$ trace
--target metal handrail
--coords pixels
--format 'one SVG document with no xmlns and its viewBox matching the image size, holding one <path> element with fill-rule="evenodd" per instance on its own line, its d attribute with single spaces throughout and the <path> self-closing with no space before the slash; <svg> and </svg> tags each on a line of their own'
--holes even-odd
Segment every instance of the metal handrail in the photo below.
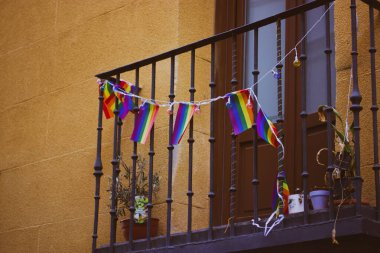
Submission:
<svg viewBox="0 0 380 253">
<path fill-rule="evenodd" d="M 334 1 L 335 0 L 315 0 L 315 1 L 292 8 L 288 10 L 261 20 L 235 28 L 230 30 L 183 46 L 142 60 L 140 60 L 130 64 L 116 68 L 112 70 L 97 74 L 96 77 L 103 79 L 107 79 L 117 74 L 120 74 L 129 71 L 166 59 L 204 46 L 229 38 L 233 36 L 253 30 L 270 24 L 283 19 L 314 9 L 318 7 Z"/>
</svg>

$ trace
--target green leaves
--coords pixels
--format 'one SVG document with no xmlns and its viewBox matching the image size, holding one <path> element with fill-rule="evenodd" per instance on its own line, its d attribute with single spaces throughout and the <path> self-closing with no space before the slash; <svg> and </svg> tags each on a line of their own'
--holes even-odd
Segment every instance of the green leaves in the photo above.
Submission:
<svg viewBox="0 0 380 253">
<path fill-rule="evenodd" d="M 352 157 L 351 164 L 351 169 L 353 169 L 354 163 L 355 165 L 354 158 L 354 151 L 353 146 L 354 142 L 349 140 L 349 136 L 346 136 L 345 129 L 345 125 L 338 111 L 333 107 L 332 107 L 325 105 L 320 105 L 318 108 L 318 112 L 319 120 L 322 122 L 327 122 L 334 129 L 335 135 L 335 139 L 337 143 L 341 148 L 342 149 L 338 152 L 342 152 L 345 153 Z M 332 122 L 328 122 L 327 119 L 326 112 L 327 110 L 331 110 L 335 116 L 336 120 L 337 123 L 339 123 L 340 127 L 337 127 L 337 124 L 334 125 Z M 353 122 L 352 122 L 349 128 L 349 130 L 352 137 L 353 135 Z"/>
<path fill-rule="evenodd" d="M 124 170 L 122 174 L 116 184 L 116 198 L 118 202 L 117 211 L 117 216 L 125 216 L 131 204 L 132 188 L 133 171 L 133 167 L 126 164 L 120 156 L 119 158 L 120 164 Z M 148 203 L 149 185 L 149 179 L 146 167 L 146 163 L 145 159 L 138 156 L 136 163 L 135 186 L 135 190 L 134 194 L 135 198 L 135 208 L 141 211 L 145 210 Z M 152 194 L 156 195 L 159 190 L 161 176 L 160 178 L 156 172 L 152 179 Z M 107 191 L 110 195 L 110 200 L 112 193 L 112 179 L 113 178 L 109 177 L 108 187 Z M 135 221 L 140 223 L 145 221 L 144 217 L 145 216 L 141 214 L 137 216 L 141 218 Z"/>
</svg>

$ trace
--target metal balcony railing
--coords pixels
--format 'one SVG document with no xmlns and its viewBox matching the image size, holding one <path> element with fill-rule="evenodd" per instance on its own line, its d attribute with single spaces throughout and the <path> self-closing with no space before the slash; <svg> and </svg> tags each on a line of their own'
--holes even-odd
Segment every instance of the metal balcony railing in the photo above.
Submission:
<svg viewBox="0 0 380 253">
<path fill-rule="evenodd" d="M 209 212 L 209 226 L 203 230 L 197 231 L 192 231 L 192 164 L 193 142 L 193 123 L 189 128 L 189 141 L 188 212 L 187 232 L 175 235 L 171 233 L 172 186 L 173 164 L 173 146 L 169 139 L 168 152 L 168 179 L 166 204 L 167 216 L 165 237 L 151 238 L 152 187 L 153 167 L 155 151 L 154 146 L 155 139 L 153 126 L 150 134 L 149 155 L 149 195 L 147 229 L 147 238 L 139 241 L 133 241 L 133 234 L 134 196 L 131 197 L 132 203 L 130 209 L 130 241 L 123 243 L 116 243 L 116 230 L 117 218 L 116 213 L 115 186 L 120 171 L 119 162 L 122 122 L 118 116 L 118 107 L 115 111 L 113 147 L 112 200 L 110 211 L 110 232 L 109 245 L 97 247 L 100 188 L 103 167 L 101 155 L 102 143 L 102 117 L 103 95 L 101 90 L 99 97 L 98 131 L 97 140 L 97 151 L 94 174 L 96 180 L 95 195 L 95 208 L 92 252 L 109 252 L 142 251 L 154 248 L 158 251 L 176 251 L 176 247 L 180 247 L 185 252 L 213 252 L 236 251 L 262 247 L 275 246 L 272 242 L 264 241 L 260 244 L 251 245 L 249 241 L 256 242 L 263 239 L 262 233 L 255 229 L 248 223 L 238 223 L 232 218 L 229 223 L 230 229 L 230 235 L 223 234 L 225 226 L 214 227 L 213 213 L 215 193 L 214 170 L 215 130 L 214 121 L 215 109 L 213 104 L 210 105 L 210 132 L 209 141 L 210 145 Z M 273 23 L 277 23 L 297 15 L 304 16 L 306 12 L 324 5 L 326 9 L 333 0 L 315 0 L 253 23 L 242 26 L 178 48 L 173 50 L 102 73 L 96 75 L 99 79 L 108 80 L 116 83 L 120 83 L 120 74 L 127 72 L 135 72 L 135 84 L 139 89 L 140 68 L 151 65 L 151 100 L 156 98 L 156 65 L 161 61 L 170 59 L 170 85 L 168 97 L 172 103 L 175 97 L 174 91 L 175 79 L 175 60 L 178 55 L 190 52 L 191 79 L 189 88 L 190 101 L 194 101 L 195 51 L 200 48 L 210 45 L 210 98 L 215 98 L 215 78 L 215 44 L 225 40 L 232 40 L 232 64 L 231 91 L 236 90 L 237 84 L 236 70 L 237 66 L 237 36 L 251 31 L 255 33 L 254 53 L 254 66 L 253 73 L 254 83 L 258 82 L 258 32 L 262 27 Z M 359 114 L 362 109 L 358 78 L 356 0 L 351 0 L 351 8 L 352 74 L 353 86 L 350 98 L 353 115 L 353 135 L 355 142 L 355 175 L 354 179 L 355 195 L 355 207 L 342 213 L 342 217 L 353 217 L 345 226 L 349 231 L 352 226 L 361 222 L 360 218 L 369 215 L 371 219 L 379 219 L 380 209 L 380 195 L 378 149 L 376 76 L 375 55 L 374 14 L 374 8 L 379 9 L 379 1 L 364 0 L 369 6 L 370 43 L 372 102 L 373 144 L 373 164 L 376 198 L 376 206 L 370 210 L 362 207 L 361 195 L 362 181 L 360 167 L 360 135 Z M 318 233 L 327 223 L 322 222 L 331 222 L 335 216 L 332 194 L 330 194 L 330 203 L 328 212 L 316 214 L 309 211 L 307 201 L 305 201 L 303 215 L 299 216 L 293 220 L 286 218 L 283 225 L 279 230 L 295 225 L 295 229 L 308 226 L 314 229 L 315 236 L 302 236 L 298 240 L 313 240 L 320 239 Z M 236 136 L 232 134 L 231 141 L 232 145 L 231 156 L 230 217 L 234 217 L 234 202 L 236 187 Z M 328 147 L 328 154 L 327 176 L 330 189 L 332 189 L 333 157 L 333 128 L 327 123 Z M 255 200 L 253 204 L 253 218 L 257 221 L 259 213 L 258 198 L 258 188 L 259 180 L 257 170 L 257 157 L 255 157 L 252 180 L 252 189 Z M 328 12 L 325 17 L 326 32 L 325 59 L 327 74 L 332 72 L 330 36 L 330 17 Z M 302 98 L 302 111 L 300 115 L 302 124 L 302 144 L 306 148 L 306 91 L 303 86 L 301 94 Z M 302 183 L 305 195 L 307 195 L 309 173 L 306 162 L 303 162 L 302 176 Z M 331 92 L 327 96 L 327 121 L 332 123 L 333 117 Z M 132 180 L 135 180 L 138 145 L 134 141 L 132 159 L 133 163 Z M 168 116 L 169 131 L 168 135 L 170 140 L 173 132 L 173 115 Z M 253 125 L 254 138 L 253 147 L 257 156 L 257 125 Z M 286 240 L 292 240 L 291 234 L 284 239 L 277 238 L 277 243 L 284 244 Z M 328 74 L 326 83 L 328 91 L 331 91 L 331 76 Z M 302 67 L 301 72 L 301 79 L 306 80 L 306 70 Z M 306 61 L 305 51 L 301 51 L 300 61 Z M 281 32 L 278 24 L 277 39 L 281 43 Z M 280 73 L 283 67 L 279 63 L 276 67 Z M 304 147 L 302 156 L 307 157 L 307 151 Z M 240 237 L 249 233 L 252 237 Z M 281 116 L 278 122 L 281 131 Z M 281 147 L 278 152 L 280 158 L 282 152 Z M 132 183 L 132 193 L 136 186 Z M 279 60 L 281 59 L 281 51 L 279 51 Z M 279 110 L 282 117 L 282 106 Z M 136 88 L 135 95 L 139 92 Z M 280 93 L 278 99 L 282 99 Z"/>
</svg>

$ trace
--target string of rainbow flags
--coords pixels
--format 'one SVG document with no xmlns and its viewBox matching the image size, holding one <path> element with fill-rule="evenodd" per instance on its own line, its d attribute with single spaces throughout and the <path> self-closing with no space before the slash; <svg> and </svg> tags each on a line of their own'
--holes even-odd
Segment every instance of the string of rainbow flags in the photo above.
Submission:
<svg viewBox="0 0 380 253">
<path fill-rule="evenodd" d="M 104 96 L 103 110 L 106 118 L 108 119 L 114 116 L 116 96 L 118 99 L 119 117 L 123 120 L 129 112 L 135 107 L 132 98 L 136 98 L 142 101 L 133 133 L 131 139 L 139 143 L 145 143 L 155 120 L 160 107 L 169 107 L 168 113 L 172 115 L 174 105 L 178 105 L 178 109 L 173 134 L 173 145 L 178 145 L 194 113 L 199 111 L 201 106 L 215 102 L 222 99 L 226 100 L 226 104 L 234 130 L 235 136 L 250 128 L 254 122 L 253 117 L 253 97 L 258 105 L 257 123 L 259 135 L 270 144 L 275 147 L 282 146 L 281 142 L 277 136 L 277 131 L 274 125 L 264 113 L 257 97 L 253 90 L 254 86 L 261 82 L 261 80 L 271 73 L 277 79 L 281 78 L 281 74 L 274 70 L 277 65 L 281 63 L 294 51 L 295 57 L 293 64 L 297 68 L 301 65 L 297 54 L 297 47 L 318 24 L 335 3 L 332 3 L 304 35 L 287 54 L 268 71 L 255 83 L 248 88 L 225 94 L 226 95 L 204 100 L 191 102 L 185 101 L 175 101 L 173 102 L 147 98 L 135 94 L 135 85 L 121 79 L 117 85 L 108 80 L 98 80 L 98 83 L 104 91 L 103 98 Z"/>
<path fill-rule="evenodd" d="M 265 77 L 272 73 L 274 78 L 279 79 L 282 74 L 274 70 L 276 66 L 284 61 L 293 51 L 295 52 L 294 67 L 298 68 L 301 64 L 298 58 L 297 52 L 297 48 L 308 35 L 321 21 L 326 14 L 332 7 L 335 3 L 331 3 L 329 7 L 287 54 L 268 71 L 255 83 L 248 88 L 228 93 L 224 95 L 205 100 L 188 102 L 189 101 L 176 101 L 172 102 L 146 98 L 135 94 L 136 92 L 136 85 L 121 79 L 118 83 L 113 83 L 108 80 L 98 80 L 99 87 L 103 92 L 103 111 L 106 119 L 114 117 L 114 111 L 117 103 L 119 112 L 117 116 L 123 121 L 130 111 L 134 112 L 135 105 L 132 98 L 140 99 L 142 102 L 139 108 L 137 117 L 131 137 L 132 141 L 144 144 L 146 141 L 155 121 L 160 107 L 169 107 L 167 111 L 169 114 L 173 114 L 174 105 L 178 105 L 171 144 L 175 145 L 179 144 L 194 114 L 200 111 L 200 107 L 224 99 L 233 129 L 235 135 L 238 135 L 252 127 L 254 123 L 254 101 L 258 107 L 256 119 L 257 134 L 269 144 L 276 148 L 281 146 L 283 155 L 282 159 L 285 154 L 284 147 L 280 139 L 275 125 L 271 122 L 263 111 L 258 99 L 254 91 L 254 86 L 259 84 Z M 288 210 L 288 206 L 289 188 L 286 181 L 284 171 L 279 171 L 277 178 L 281 177 L 284 178 L 281 182 L 277 179 L 274 187 L 272 199 L 272 208 L 274 211 L 266 221 L 264 227 L 252 220 L 252 225 L 264 229 L 264 235 L 267 236 L 274 227 L 280 224 Z M 278 211 L 283 207 L 283 215 Z"/>
<path fill-rule="evenodd" d="M 254 102 L 257 98 L 251 87 L 226 94 L 220 97 L 225 100 L 226 105 L 233 128 L 234 134 L 238 135 L 251 128 L 254 122 L 253 110 Z M 137 96 L 133 94 L 136 88 L 133 84 L 123 80 L 120 80 L 119 84 L 115 84 L 105 79 L 104 83 L 100 82 L 103 93 L 103 111 L 106 119 L 114 117 L 114 112 L 117 100 L 118 102 L 118 117 L 123 120 L 127 115 L 131 111 L 136 107 L 131 98 Z M 139 106 L 137 119 L 132 133 L 131 140 L 145 145 L 145 143 L 155 120 L 160 107 L 165 107 L 165 105 L 159 104 L 147 99 Z M 200 110 L 200 102 L 173 102 L 169 104 L 168 114 L 173 114 L 173 105 L 178 104 L 178 108 L 176 116 L 172 138 L 172 145 L 179 144 L 194 113 Z M 275 126 L 268 118 L 262 110 L 260 105 L 256 119 L 257 131 L 260 137 L 276 148 L 282 144 L 278 137 L 277 130 Z M 217 98 L 214 101 L 221 99 Z"/>
</svg>

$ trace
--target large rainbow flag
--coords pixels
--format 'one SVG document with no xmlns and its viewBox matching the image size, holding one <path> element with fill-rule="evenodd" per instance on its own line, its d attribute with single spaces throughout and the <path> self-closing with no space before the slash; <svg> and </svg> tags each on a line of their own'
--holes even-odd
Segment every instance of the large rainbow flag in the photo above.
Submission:
<svg viewBox="0 0 380 253">
<path fill-rule="evenodd" d="M 279 145 L 279 143 L 277 139 L 277 135 L 278 135 L 276 127 L 274 125 L 266 116 L 262 111 L 260 107 L 256 120 L 257 130 L 257 131 L 260 137 L 262 138 L 268 143 L 277 148 Z"/>
<path fill-rule="evenodd" d="M 175 123 L 174 130 L 172 134 L 172 145 L 176 145 L 179 144 L 183 136 L 194 113 L 196 108 L 196 105 L 192 104 L 180 103 L 179 106 L 176 117 Z"/>
<path fill-rule="evenodd" d="M 237 92 L 229 94 L 230 95 L 224 99 L 228 102 L 226 104 L 234 131 L 234 134 L 237 135 L 252 127 L 254 121 L 253 112 L 253 100 L 250 96 L 249 90 L 241 90 Z"/>
<path fill-rule="evenodd" d="M 131 138 L 132 141 L 138 142 L 142 144 L 146 144 L 145 143 L 152 127 L 156 118 L 159 107 L 158 105 L 146 102 L 140 108 L 138 115 Z"/>
</svg>

